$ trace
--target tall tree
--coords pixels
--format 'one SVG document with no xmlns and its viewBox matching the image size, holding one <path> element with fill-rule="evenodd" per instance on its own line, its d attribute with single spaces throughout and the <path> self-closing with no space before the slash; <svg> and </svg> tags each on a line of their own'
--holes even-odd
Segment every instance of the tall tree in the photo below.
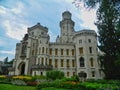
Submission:
<svg viewBox="0 0 120 90">
<path fill-rule="evenodd" d="M 84 2 L 85 7 L 89 8 L 93 8 L 97 5 L 99 5 L 98 8 L 96 15 L 97 13 L 97 22 L 95 24 L 97 25 L 99 37 L 98 36 L 99 42 L 100 44 L 99 49 L 105 53 L 105 54 L 102 59 L 102 61 L 101 61 L 104 67 L 104 72 L 106 76 L 106 78 L 111 79 L 116 79 L 120 78 L 120 68 L 119 70 L 120 65 L 115 63 L 119 61 L 119 58 L 117 58 L 120 54 L 120 0 L 79 0 Z"/>
<path fill-rule="evenodd" d="M 97 12 L 97 19 L 98 19 L 96 23 L 96 24 L 98 28 L 99 38 L 98 38 L 100 43 L 100 47 L 99 45 L 100 50 L 102 50 L 105 54 L 103 58 L 102 64 L 104 65 L 104 72 L 106 76 L 106 78 L 111 79 L 115 79 L 120 78 L 120 73 L 119 66 L 114 63 L 118 60 L 117 55 L 117 53 L 120 53 L 119 41 L 119 37 L 118 35 L 120 32 L 119 28 L 117 28 L 118 22 L 120 18 L 119 17 L 120 14 L 114 3 L 108 0 L 103 0 L 100 7 L 99 8 Z"/>
</svg>

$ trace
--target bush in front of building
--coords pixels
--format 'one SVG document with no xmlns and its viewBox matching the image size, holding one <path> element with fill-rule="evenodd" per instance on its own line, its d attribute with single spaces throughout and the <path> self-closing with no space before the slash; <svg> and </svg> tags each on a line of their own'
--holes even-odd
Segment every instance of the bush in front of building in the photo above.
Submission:
<svg viewBox="0 0 120 90">
<path fill-rule="evenodd" d="M 21 80 L 13 80 L 10 82 L 14 85 L 22 86 L 26 86 L 27 85 L 25 81 Z"/>
<path fill-rule="evenodd" d="M 101 83 L 93 82 L 95 83 L 91 82 L 93 83 L 89 82 L 83 82 L 82 84 L 81 82 L 81 87 L 82 85 L 85 89 L 86 90 L 119 90 L 120 89 L 120 85 L 119 87 L 120 83 L 119 84 L 119 85 L 111 83 L 107 82 L 109 83 Z"/>
<path fill-rule="evenodd" d="M 0 76 L 0 83 L 5 84 L 10 84 L 11 82 L 11 76 L 1 75 Z"/>
<path fill-rule="evenodd" d="M 51 70 L 53 71 L 47 71 L 46 75 L 47 79 L 53 79 L 51 80 L 62 79 L 64 76 L 64 72 L 56 70 Z"/>
<path fill-rule="evenodd" d="M 32 79 L 32 77 L 30 76 L 13 76 L 12 79 L 15 80 L 21 80 L 25 81 L 25 82 L 33 80 Z"/>
<path fill-rule="evenodd" d="M 39 84 L 39 82 L 36 82 L 38 81 L 36 80 L 41 78 L 38 76 L 33 76 L 35 77 L 29 76 L 13 76 L 12 84 L 17 85 L 22 85 L 35 86 Z"/>
<path fill-rule="evenodd" d="M 71 78 L 67 78 L 65 77 L 61 79 L 61 80 L 65 82 L 66 81 L 68 81 L 79 82 L 79 77 L 77 76 L 72 76 Z"/>
<path fill-rule="evenodd" d="M 77 83 L 79 82 L 75 83 L 73 81 L 69 81 L 55 80 L 56 81 L 49 82 L 39 83 L 41 84 L 37 85 L 36 90 L 42 90 L 42 89 L 47 87 L 48 88 L 55 87 L 53 88 L 58 88 L 59 89 L 60 88 L 68 90 L 119 90 L 120 88 L 119 84 L 120 85 L 119 81 L 116 82 L 118 83 L 113 83 L 112 81 L 108 81 L 112 83 L 102 83 L 104 84 L 100 83 L 101 82 L 105 82 L 103 81 L 99 81 L 99 84 L 98 82 L 97 84 L 98 80 L 97 82 L 93 81 L 95 82 L 81 82 Z"/>
<path fill-rule="evenodd" d="M 83 90 L 81 86 L 80 87 L 78 83 L 68 82 L 64 82 L 60 80 L 56 80 L 52 82 L 48 82 L 40 83 L 41 84 L 37 85 L 36 90 L 43 90 L 41 89 L 48 87 L 46 88 L 51 88 L 52 87 L 56 88 L 60 89 L 61 88 L 67 90 Z M 56 90 L 57 90 L 58 89 L 56 89 Z"/>
</svg>

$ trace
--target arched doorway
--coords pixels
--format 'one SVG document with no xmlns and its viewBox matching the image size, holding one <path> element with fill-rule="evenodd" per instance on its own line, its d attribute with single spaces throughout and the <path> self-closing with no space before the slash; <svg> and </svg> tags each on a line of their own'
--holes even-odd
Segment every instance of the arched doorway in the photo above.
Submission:
<svg viewBox="0 0 120 90">
<path fill-rule="evenodd" d="M 20 76 L 21 75 L 24 75 L 25 73 L 25 63 L 23 62 L 21 62 L 18 67 L 19 71 Z"/>
<path fill-rule="evenodd" d="M 21 66 L 21 73 L 19 74 L 24 75 L 25 69 L 25 64 L 24 62 Z"/>
</svg>

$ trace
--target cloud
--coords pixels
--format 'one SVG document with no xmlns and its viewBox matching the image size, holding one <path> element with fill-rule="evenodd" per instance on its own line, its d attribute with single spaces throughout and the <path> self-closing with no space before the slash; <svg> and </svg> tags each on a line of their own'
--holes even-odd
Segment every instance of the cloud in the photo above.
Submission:
<svg viewBox="0 0 120 90">
<path fill-rule="evenodd" d="M 23 37 L 27 30 L 27 25 L 25 25 L 21 23 L 17 24 L 17 22 L 12 22 L 9 20 L 7 20 L 3 22 L 3 26 L 5 27 L 6 31 L 6 33 L 9 37 L 20 40 L 23 39 L 20 37 Z"/>
<path fill-rule="evenodd" d="M 0 14 L 6 14 L 6 9 L 4 7 L 0 6 Z"/>
<path fill-rule="evenodd" d="M 75 16 L 77 18 L 83 22 L 76 22 L 80 24 L 81 28 L 92 29 L 96 31 L 97 29 L 97 28 L 94 24 L 94 23 L 96 20 L 96 9 L 93 9 L 89 10 L 84 7 L 84 3 L 79 1 L 80 0 L 65 0 L 66 2 L 71 3 L 72 3 L 75 8 L 72 7 L 71 9 Z"/>
<path fill-rule="evenodd" d="M 6 57 L 0 57 L 0 61 L 3 61 L 5 58 Z"/>
<path fill-rule="evenodd" d="M 90 29 L 97 30 L 97 28 L 94 24 L 94 23 L 96 19 L 96 10 L 93 9 L 88 11 L 87 9 L 82 9 L 81 12 L 81 14 L 79 18 L 82 18 L 80 19 L 84 22 L 80 25 L 83 27 Z"/>
<path fill-rule="evenodd" d="M 1 50 L 0 52 L 1 54 L 5 54 L 14 55 L 15 53 L 15 51 L 9 51 Z"/>
<path fill-rule="evenodd" d="M 56 40 L 57 35 L 51 31 L 49 29 L 50 41 L 51 42 L 55 42 Z"/>
<path fill-rule="evenodd" d="M 12 8 L 8 8 L 1 6 L 0 7 L 0 13 L 2 17 L 1 21 L 3 21 L 1 23 L 3 24 L 1 24 L 6 33 L 6 35 L 10 37 L 11 38 L 19 40 L 21 40 L 23 36 L 26 32 L 27 30 L 28 24 L 26 20 L 24 18 L 25 13 L 23 14 L 24 5 L 20 2 L 17 2 L 16 7 Z"/>
<path fill-rule="evenodd" d="M 19 15 L 24 14 L 26 12 L 23 13 L 23 11 L 25 8 L 24 9 L 24 4 L 21 2 L 17 2 L 17 3 L 15 7 L 11 9 L 11 13 L 12 12 L 15 14 Z"/>
<path fill-rule="evenodd" d="M 0 46 L 3 45 L 5 45 L 5 43 L 1 38 L 0 40 Z"/>
</svg>

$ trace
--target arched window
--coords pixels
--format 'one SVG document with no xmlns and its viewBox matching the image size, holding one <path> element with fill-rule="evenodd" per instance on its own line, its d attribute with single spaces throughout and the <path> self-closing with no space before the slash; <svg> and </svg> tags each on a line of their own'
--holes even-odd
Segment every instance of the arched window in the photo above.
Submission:
<svg viewBox="0 0 120 90">
<path fill-rule="evenodd" d="M 90 66 L 93 67 L 94 67 L 94 63 L 93 58 L 90 58 Z"/>
<path fill-rule="evenodd" d="M 84 59 L 82 56 L 80 59 L 80 67 L 84 67 L 85 66 Z"/>
</svg>

